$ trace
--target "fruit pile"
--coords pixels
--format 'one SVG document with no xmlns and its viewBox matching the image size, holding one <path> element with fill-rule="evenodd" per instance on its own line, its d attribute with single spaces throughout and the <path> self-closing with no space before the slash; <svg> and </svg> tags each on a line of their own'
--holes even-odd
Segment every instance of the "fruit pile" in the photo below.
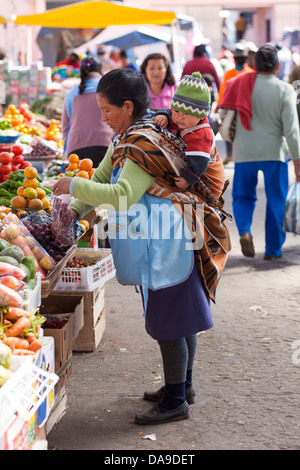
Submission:
<svg viewBox="0 0 300 470">
<path fill-rule="evenodd" d="M 17 191 L 17 195 L 11 199 L 11 206 L 16 209 L 22 209 L 26 208 L 36 210 L 46 209 L 50 208 L 50 200 L 46 197 L 52 190 L 41 185 L 37 178 L 38 174 L 36 168 L 32 167 L 27 167 L 24 171 L 24 177 L 22 185 L 18 187 Z"/>
<path fill-rule="evenodd" d="M 28 214 L 21 218 L 22 222 L 30 233 L 55 261 L 57 262 L 61 261 L 66 254 L 68 247 L 63 246 L 57 243 L 55 236 L 52 232 L 52 219 L 51 214 L 34 212 Z"/>
<path fill-rule="evenodd" d="M 66 267 L 71 268 L 80 268 L 89 267 L 95 265 L 97 262 L 97 260 L 88 260 L 86 259 L 73 257 L 67 264 Z"/>
<path fill-rule="evenodd" d="M 76 176 L 81 177 L 86 179 L 90 179 L 92 176 L 95 170 L 95 168 L 93 168 L 93 162 L 91 159 L 87 158 L 80 160 L 78 155 L 76 154 L 71 154 L 68 159 L 69 164 L 68 166 L 65 170 L 65 172 L 64 176 L 72 176 L 70 177 Z"/>
<path fill-rule="evenodd" d="M 9 174 L 20 169 L 24 169 L 33 165 L 29 162 L 24 160 L 23 153 L 23 146 L 16 144 L 11 147 L 11 152 L 0 152 L 0 183 L 9 180 Z"/>
</svg>

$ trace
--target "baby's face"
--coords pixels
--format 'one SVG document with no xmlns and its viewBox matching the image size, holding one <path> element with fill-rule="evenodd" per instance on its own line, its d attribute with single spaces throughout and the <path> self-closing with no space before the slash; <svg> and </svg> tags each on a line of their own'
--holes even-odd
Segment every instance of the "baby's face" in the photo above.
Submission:
<svg viewBox="0 0 300 470">
<path fill-rule="evenodd" d="M 175 124 L 181 129 L 184 129 L 196 126 L 199 123 L 200 119 L 199 117 L 192 116 L 176 110 L 172 110 L 172 119 Z"/>
</svg>

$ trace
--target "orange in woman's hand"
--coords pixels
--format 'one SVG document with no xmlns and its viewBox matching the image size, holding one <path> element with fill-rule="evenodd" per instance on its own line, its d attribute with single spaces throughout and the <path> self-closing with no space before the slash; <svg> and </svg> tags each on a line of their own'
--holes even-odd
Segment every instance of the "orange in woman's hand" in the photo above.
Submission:
<svg viewBox="0 0 300 470">
<path fill-rule="evenodd" d="M 85 158 L 87 159 L 80 160 L 79 165 L 79 169 L 81 170 L 90 171 L 92 169 L 93 165 L 93 161 L 91 159 Z"/>
</svg>

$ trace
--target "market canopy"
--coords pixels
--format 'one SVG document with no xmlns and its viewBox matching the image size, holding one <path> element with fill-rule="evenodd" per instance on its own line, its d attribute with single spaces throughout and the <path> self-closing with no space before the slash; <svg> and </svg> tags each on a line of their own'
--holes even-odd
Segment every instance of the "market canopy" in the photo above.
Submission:
<svg viewBox="0 0 300 470">
<path fill-rule="evenodd" d="M 111 2 L 94 0 L 85 2 L 73 4 L 69 6 L 52 9 L 42 13 L 32 15 L 16 16 L 15 23 L 21 25 L 34 25 L 57 28 L 78 28 L 82 29 L 99 28 L 104 28 L 110 25 L 141 24 L 159 24 L 157 25 L 170 24 L 177 18 L 174 12 L 149 10 L 130 7 Z"/>
</svg>

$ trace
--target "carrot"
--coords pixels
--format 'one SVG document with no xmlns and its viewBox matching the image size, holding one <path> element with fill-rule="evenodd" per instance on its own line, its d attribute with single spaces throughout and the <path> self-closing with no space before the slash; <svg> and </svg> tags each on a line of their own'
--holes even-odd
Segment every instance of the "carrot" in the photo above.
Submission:
<svg viewBox="0 0 300 470">
<path fill-rule="evenodd" d="M 29 350 L 36 352 L 40 349 L 41 349 L 42 345 L 41 341 L 40 341 L 37 339 L 31 343 L 29 347 Z"/>
<path fill-rule="evenodd" d="M 17 337 L 9 337 L 3 339 L 3 343 L 10 347 L 12 350 L 13 352 L 14 350 L 15 349 L 29 349 L 29 343 L 26 339 L 22 339 Z"/>
<path fill-rule="evenodd" d="M 29 317 L 30 313 L 25 310 L 21 308 L 15 307 L 8 307 L 6 313 L 5 318 L 8 320 L 14 321 L 18 319 L 23 316 L 28 317 Z"/>
<path fill-rule="evenodd" d="M 24 356 L 29 355 L 35 355 L 35 352 L 28 349 L 15 349 L 13 352 L 14 355 Z"/>
<path fill-rule="evenodd" d="M 30 320 L 29 319 L 25 317 L 21 317 L 9 328 L 5 331 L 6 336 L 8 337 L 19 336 L 23 331 L 24 330 L 29 328 L 31 324 Z"/>
</svg>

